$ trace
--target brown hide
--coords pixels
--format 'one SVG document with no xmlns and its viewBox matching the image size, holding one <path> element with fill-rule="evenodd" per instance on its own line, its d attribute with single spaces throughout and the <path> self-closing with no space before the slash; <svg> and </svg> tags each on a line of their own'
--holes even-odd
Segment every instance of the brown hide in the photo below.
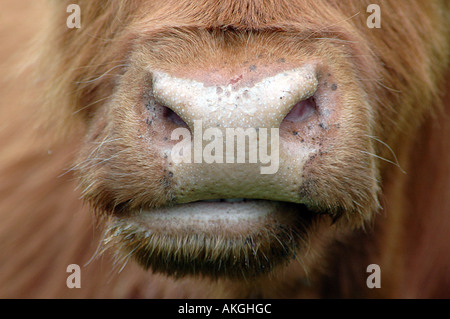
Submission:
<svg viewBox="0 0 450 319">
<path fill-rule="evenodd" d="M 0 298 L 152 298 L 243 297 L 294 298 L 339 297 L 426 298 L 449 297 L 450 165 L 450 108 L 448 90 L 449 25 L 450 9 L 446 1 L 382 1 L 382 29 L 368 29 L 365 24 L 368 15 L 364 10 L 371 1 L 292 1 L 268 2 L 262 7 L 256 1 L 205 1 L 199 9 L 192 5 L 196 1 L 157 1 L 147 4 L 143 1 L 131 1 L 125 6 L 114 0 L 101 9 L 98 2 L 80 1 L 83 27 L 79 30 L 68 30 L 65 26 L 67 1 L 49 8 L 43 2 L 27 1 L 14 2 L 2 0 L 0 22 L 0 68 L 3 76 L 0 85 L 0 219 Z M 326 247 L 319 271 L 305 285 L 305 278 L 295 275 L 302 272 L 302 265 L 294 262 L 275 276 L 248 283 L 225 279 L 214 281 L 198 278 L 175 279 L 146 271 L 133 262 L 114 262 L 114 256 L 98 253 L 103 224 L 94 218 L 89 205 L 82 202 L 82 191 L 72 168 L 81 151 L 87 122 L 101 109 L 102 100 L 114 90 L 114 77 L 123 76 L 121 68 L 112 69 L 126 59 L 137 32 L 160 32 L 170 44 L 172 34 L 163 28 L 172 25 L 189 29 L 226 26 L 238 31 L 247 29 L 290 32 L 326 30 L 321 37 L 345 33 L 343 43 L 358 69 L 360 89 L 368 94 L 366 98 L 376 121 L 373 130 L 383 143 L 374 143 L 377 156 L 396 162 L 389 147 L 394 151 L 401 168 L 382 160 L 377 160 L 381 191 L 378 195 L 382 209 L 372 212 L 365 225 Z M 82 288 L 69 290 L 66 285 L 68 264 L 79 264 L 82 270 Z M 381 289 L 369 289 L 366 285 L 366 266 L 377 263 L 381 269 Z M 300 19 L 289 25 L 289 11 L 306 12 Z M 130 33 L 120 31 L 128 23 L 134 26 Z M 331 24 L 337 19 L 343 24 Z"/>
</svg>

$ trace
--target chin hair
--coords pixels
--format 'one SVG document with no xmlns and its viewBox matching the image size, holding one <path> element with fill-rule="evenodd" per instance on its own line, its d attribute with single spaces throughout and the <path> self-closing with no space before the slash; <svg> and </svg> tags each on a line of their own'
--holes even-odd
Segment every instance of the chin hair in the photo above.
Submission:
<svg viewBox="0 0 450 319">
<path fill-rule="evenodd" d="M 160 273 L 178 278 L 188 276 L 202 276 L 211 278 L 246 279 L 256 278 L 260 275 L 271 273 L 278 266 L 287 264 L 294 260 L 298 260 L 299 251 L 307 249 L 309 245 L 308 230 L 323 217 L 310 215 L 296 218 L 294 223 L 285 223 L 271 219 L 264 222 L 257 230 L 244 234 L 237 234 L 231 235 L 219 232 L 209 233 L 194 233 L 188 229 L 180 232 L 164 232 L 151 230 L 129 220 L 117 217 L 109 217 L 106 226 L 102 243 L 102 252 L 112 251 L 116 258 L 116 262 L 125 264 L 131 259 L 135 260 L 139 265 L 156 273 Z"/>
</svg>

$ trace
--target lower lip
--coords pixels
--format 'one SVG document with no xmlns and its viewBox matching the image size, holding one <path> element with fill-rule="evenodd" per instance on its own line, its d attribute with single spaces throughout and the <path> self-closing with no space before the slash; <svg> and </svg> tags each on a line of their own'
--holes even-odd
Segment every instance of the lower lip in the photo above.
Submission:
<svg viewBox="0 0 450 319">
<path fill-rule="evenodd" d="M 197 202 L 156 209 L 149 211 L 143 211 L 134 214 L 128 217 L 128 221 L 152 230 L 164 232 L 168 230 L 172 232 L 208 233 L 217 231 L 224 232 L 230 235 L 234 233 L 241 234 L 254 228 L 255 226 L 267 223 L 268 219 L 272 219 L 279 213 L 281 204 L 280 202 L 261 200 L 237 200 L 217 201 L 207 201 Z"/>
</svg>

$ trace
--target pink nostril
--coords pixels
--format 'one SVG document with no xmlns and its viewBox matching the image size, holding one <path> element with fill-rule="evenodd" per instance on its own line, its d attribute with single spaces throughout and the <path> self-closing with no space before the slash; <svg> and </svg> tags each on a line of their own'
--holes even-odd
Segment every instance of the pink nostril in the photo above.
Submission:
<svg viewBox="0 0 450 319">
<path fill-rule="evenodd" d="M 179 115 L 177 114 L 172 110 L 170 108 L 164 107 L 163 112 L 163 117 L 175 124 L 181 126 L 187 126 L 187 125 Z"/>
<path fill-rule="evenodd" d="M 295 105 L 287 115 L 284 119 L 291 122 L 299 122 L 307 120 L 314 112 L 316 107 L 316 105 L 313 97 L 311 97 L 307 99 L 299 102 Z"/>
</svg>

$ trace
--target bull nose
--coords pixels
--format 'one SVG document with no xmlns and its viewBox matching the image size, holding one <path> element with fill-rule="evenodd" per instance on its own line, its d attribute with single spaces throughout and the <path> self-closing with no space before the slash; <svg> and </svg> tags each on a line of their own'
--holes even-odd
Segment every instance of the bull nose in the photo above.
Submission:
<svg viewBox="0 0 450 319">
<path fill-rule="evenodd" d="M 235 198 L 244 198 L 265 199 L 303 203 L 304 199 L 299 197 L 299 190 L 303 166 L 315 149 L 307 145 L 282 136 L 279 131 L 280 127 L 291 127 L 308 118 L 308 113 L 314 112 L 311 100 L 319 85 L 315 70 L 311 64 L 269 76 L 253 82 L 232 82 L 221 85 L 201 82 L 193 79 L 179 78 L 163 72 L 153 72 L 153 97 L 160 104 L 171 110 L 166 113 L 165 119 L 176 124 L 184 123 L 189 127 L 174 135 L 176 140 L 183 135 L 184 141 L 175 145 L 171 144 L 165 151 L 176 203 L 185 203 L 200 200 Z M 179 161 L 179 153 L 185 156 Z M 292 125 L 281 125 L 287 121 Z M 180 152 L 179 144 L 184 146 Z"/>
<path fill-rule="evenodd" d="M 284 118 L 291 112 L 298 102 L 305 100 L 313 95 L 317 88 L 318 83 L 313 66 L 309 66 L 281 72 L 273 76 L 265 78 L 258 82 L 239 85 L 239 83 L 229 83 L 225 85 L 207 85 L 195 80 L 177 78 L 165 73 L 155 72 L 153 82 L 153 94 L 157 101 L 171 109 L 193 130 L 195 120 L 202 120 L 203 127 L 266 128 L 279 128 Z"/>
</svg>

